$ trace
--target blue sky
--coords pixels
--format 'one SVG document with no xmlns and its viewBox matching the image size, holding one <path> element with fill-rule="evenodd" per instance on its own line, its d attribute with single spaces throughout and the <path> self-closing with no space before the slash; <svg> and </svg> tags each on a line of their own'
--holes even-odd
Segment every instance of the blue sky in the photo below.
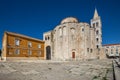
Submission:
<svg viewBox="0 0 120 80">
<path fill-rule="evenodd" d="M 98 13 L 101 17 L 102 21 L 102 28 L 103 44 L 118 43 L 120 43 L 120 36 L 119 38 L 120 32 L 120 0 L 0 0 L 0 49 L 2 44 L 2 42 L 1 44 L 4 31 L 9 31 L 18 33 L 33 37 L 35 38 L 42 39 L 43 33 L 53 29 L 56 26 L 60 24 L 61 20 L 67 17 L 72 16 L 78 18 L 79 21 L 81 22 L 85 22 L 90 23 L 90 20 L 93 16 L 95 7 L 97 8 L 98 12 Z"/>
</svg>

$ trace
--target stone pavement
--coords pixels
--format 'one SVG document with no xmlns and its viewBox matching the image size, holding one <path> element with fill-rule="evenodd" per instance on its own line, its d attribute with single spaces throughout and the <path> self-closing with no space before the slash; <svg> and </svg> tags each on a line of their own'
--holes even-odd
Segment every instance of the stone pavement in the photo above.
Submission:
<svg viewBox="0 0 120 80">
<path fill-rule="evenodd" d="M 120 80 L 120 62 L 117 60 L 115 60 L 113 61 L 114 67 L 115 79 L 116 80 Z"/>
<path fill-rule="evenodd" d="M 113 80 L 112 69 L 112 61 L 110 60 L 101 60 L 85 61 L 68 61 L 64 62 L 52 61 L 36 61 L 32 60 L 34 61 L 30 61 L 14 62 L 0 62 L 0 80 L 107 80 Z"/>
</svg>

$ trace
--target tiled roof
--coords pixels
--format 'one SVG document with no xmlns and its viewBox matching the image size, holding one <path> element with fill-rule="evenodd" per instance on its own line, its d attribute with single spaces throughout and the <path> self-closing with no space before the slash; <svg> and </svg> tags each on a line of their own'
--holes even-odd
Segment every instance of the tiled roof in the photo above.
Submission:
<svg viewBox="0 0 120 80">
<path fill-rule="evenodd" d="M 102 46 L 111 46 L 120 45 L 120 43 L 115 43 L 117 44 L 105 44 Z"/>
<path fill-rule="evenodd" d="M 45 42 L 42 40 L 38 39 L 24 35 L 12 32 L 5 31 L 5 33 L 12 35 L 21 37 L 30 39 L 42 42 Z"/>
</svg>

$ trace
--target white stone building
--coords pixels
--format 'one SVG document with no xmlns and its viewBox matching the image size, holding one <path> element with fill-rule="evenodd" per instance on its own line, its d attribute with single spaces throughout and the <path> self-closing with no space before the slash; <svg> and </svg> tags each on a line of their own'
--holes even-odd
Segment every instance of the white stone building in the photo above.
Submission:
<svg viewBox="0 0 120 80">
<path fill-rule="evenodd" d="M 63 19 L 59 25 L 58 25 L 52 30 L 43 34 L 43 39 L 45 42 L 45 47 L 46 59 L 51 60 L 49 59 L 56 60 L 73 60 L 95 59 L 100 57 L 99 54 L 101 53 L 99 53 L 102 48 L 102 32 L 101 28 L 102 26 L 100 16 L 98 14 L 96 8 L 94 15 L 92 20 L 91 18 L 91 24 L 83 22 L 77 21 L 79 20 L 73 17 L 70 17 Z"/>
<path fill-rule="evenodd" d="M 120 43 L 116 44 L 107 44 L 103 45 L 103 46 L 105 50 L 104 50 L 106 55 L 107 55 L 108 58 L 115 58 L 120 57 Z"/>
</svg>

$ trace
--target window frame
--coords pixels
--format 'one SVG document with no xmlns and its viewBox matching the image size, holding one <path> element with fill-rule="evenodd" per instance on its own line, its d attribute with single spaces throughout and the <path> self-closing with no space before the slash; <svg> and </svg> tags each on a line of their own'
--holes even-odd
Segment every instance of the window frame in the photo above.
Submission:
<svg viewBox="0 0 120 80">
<path fill-rule="evenodd" d="M 32 55 L 32 50 L 29 49 L 28 51 L 28 55 Z"/>
<path fill-rule="evenodd" d="M 20 39 L 16 38 L 15 39 L 15 44 L 16 46 L 20 46 Z"/>
<path fill-rule="evenodd" d="M 40 49 L 37 54 L 39 55 L 37 56 L 41 56 L 42 55 L 42 51 Z"/>
<path fill-rule="evenodd" d="M 99 27 L 99 22 L 96 22 L 96 27 Z"/>
<path fill-rule="evenodd" d="M 32 42 L 28 41 L 28 46 L 29 48 L 32 47 Z"/>
<path fill-rule="evenodd" d="M 15 49 L 15 54 L 18 55 L 20 54 L 20 49 Z"/>
<path fill-rule="evenodd" d="M 40 49 L 41 48 L 41 44 L 38 44 L 38 48 Z"/>
</svg>

